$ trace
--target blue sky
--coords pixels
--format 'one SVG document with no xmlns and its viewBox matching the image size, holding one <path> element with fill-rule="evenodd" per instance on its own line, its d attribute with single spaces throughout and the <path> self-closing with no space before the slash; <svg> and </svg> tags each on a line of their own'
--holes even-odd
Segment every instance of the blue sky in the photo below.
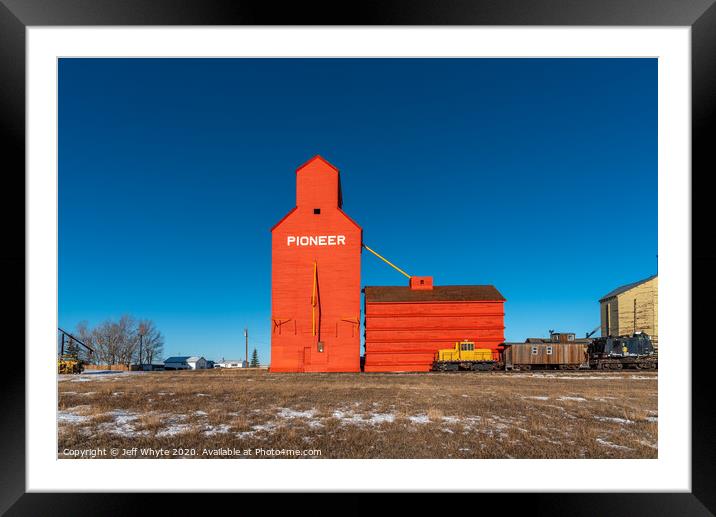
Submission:
<svg viewBox="0 0 716 517">
<path fill-rule="evenodd" d="M 270 337 L 270 228 L 295 205 L 295 168 L 319 153 L 341 170 L 345 211 L 364 228 L 364 242 L 413 275 L 433 275 L 437 284 L 494 284 L 506 298 L 506 339 L 545 335 L 551 329 L 583 333 L 599 325 L 598 297 L 617 287 L 657 272 L 657 59 L 60 59 L 59 72 L 59 326 L 71 330 L 81 319 L 93 324 L 128 313 L 153 320 L 166 337 L 165 356 L 199 354 L 211 359 L 243 357 L 245 326 L 264 363 L 268 362 Z M 364 251 L 362 262 L 362 285 L 404 285 L 407 279 Z"/>
</svg>

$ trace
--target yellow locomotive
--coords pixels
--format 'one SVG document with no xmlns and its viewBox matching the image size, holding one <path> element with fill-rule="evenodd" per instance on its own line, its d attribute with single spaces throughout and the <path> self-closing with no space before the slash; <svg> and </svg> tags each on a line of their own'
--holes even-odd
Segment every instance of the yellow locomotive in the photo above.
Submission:
<svg viewBox="0 0 716 517">
<path fill-rule="evenodd" d="M 458 371 L 462 370 L 487 371 L 493 370 L 497 362 L 493 357 L 493 351 L 490 349 L 484 349 L 476 348 L 474 341 L 465 340 L 455 343 L 454 347 L 450 349 L 440 349 L 435 354 L 432 371 Z"/>
</svg>

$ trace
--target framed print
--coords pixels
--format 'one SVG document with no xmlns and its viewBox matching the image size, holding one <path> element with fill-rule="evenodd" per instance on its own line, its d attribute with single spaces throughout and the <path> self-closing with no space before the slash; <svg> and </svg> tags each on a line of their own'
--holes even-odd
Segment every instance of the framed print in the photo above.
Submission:
<svg viewBox="0 0 716 517">
<path fill-rule="evenodd" d="M 424 4 L 384 4 L 349 17 L 311 8 L 275 13 L 257 5 L 187 4 L 181 11 L 164 4 L 77 4 L 4 1 L 0 13 L 6 154 L 14 158 L 5 173 L 25 200 L 25 225 L 11 224 L 4 255 L 8 284 L 26 293 L 7 322 L 25 321 L 23 367 L 8 367 L 4 451 L 3 511 L 19 515 L 84 510 L 101 514 L 107 501 L 144 503 L 140 492 L 480 492 L 479 497 L 513 497 L 517 506 L 568 512 L 569 500 L 595 514 L 709 514 L 715 509 L 711 351 L 703 321 L 711 301 L 713 243 L 692 231 L 708 223 L 702 177 L 713 168 L 710 139 L 716 82 L 716 10 L 712 2 L 599 4 L 593 2 L 494 6 L 478 1 L 442 9 Z M 6 221 L 19 221 L 19 208 L 7 203 Z"/>
</svg>

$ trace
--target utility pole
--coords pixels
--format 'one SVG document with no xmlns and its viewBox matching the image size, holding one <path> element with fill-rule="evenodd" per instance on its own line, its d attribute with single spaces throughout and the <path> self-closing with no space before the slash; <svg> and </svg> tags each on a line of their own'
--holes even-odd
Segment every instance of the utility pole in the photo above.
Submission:
<svg viewBox="0 0 716 517">
<path fill-rule="evenodd" d="M 144 323 L 140 323 L 138 331 L 140 339 L 139 350 L 139 367 L 140 371 L 143 371 L 143 335 L 147 332 L 147 328 L 145 327 Z"/>
<path fill-rule="evenodd" d="M 245 343 L 245 365 L 247 368 L 249 364 L 248 359 L 248 329 L 246 328 L 244 329 Z"/>
</svg>

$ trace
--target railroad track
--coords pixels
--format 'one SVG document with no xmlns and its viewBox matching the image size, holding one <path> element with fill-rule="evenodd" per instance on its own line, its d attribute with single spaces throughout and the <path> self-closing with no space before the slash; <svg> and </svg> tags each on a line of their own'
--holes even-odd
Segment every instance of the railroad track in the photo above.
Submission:
<svg viewBox="0 0 716 517">
<path fill-rule="evenodd" d="M 427 373 L 444 374 L 480 374 L 503 373 L 509 374 L 532 373 L 558 373 L 582 375 L 583 374 L 605 374 L 603 375 L 618 373 L 658 373 L 658 368 L 649 369 L 643 368 L 602 369 L 591 369 L 587 368 L 573 369 L 558 369 L 533 368 L 529 369 L 515 369 L 509 370 L 499 369 L 495 369 L 487 371 L 473 370 L 441 371 L 432 370 Z"/>
</svg>

